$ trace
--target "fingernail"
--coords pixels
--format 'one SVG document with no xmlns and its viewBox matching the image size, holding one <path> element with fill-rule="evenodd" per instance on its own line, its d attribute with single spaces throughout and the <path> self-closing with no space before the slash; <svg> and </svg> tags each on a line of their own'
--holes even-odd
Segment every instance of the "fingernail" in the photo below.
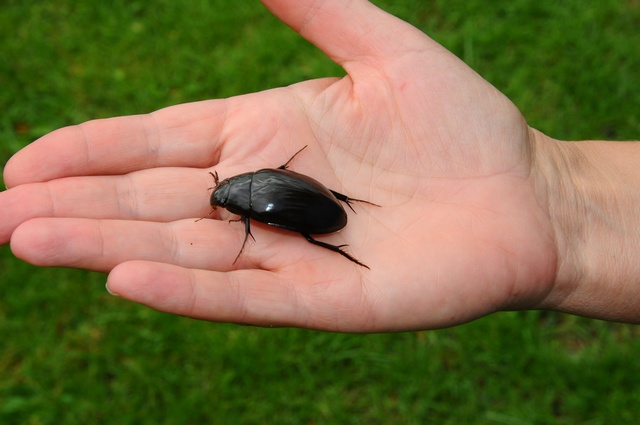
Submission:
<svg viewBox="0 0 640 425">
<path fill-rule="evenodd" d="M 105 285 L 105 287 L 108 293 L 113 296 L 119 297 L 119 295 L 114 292 L 110 290 L 108 283 L 108 281 Z"/>
</svg>

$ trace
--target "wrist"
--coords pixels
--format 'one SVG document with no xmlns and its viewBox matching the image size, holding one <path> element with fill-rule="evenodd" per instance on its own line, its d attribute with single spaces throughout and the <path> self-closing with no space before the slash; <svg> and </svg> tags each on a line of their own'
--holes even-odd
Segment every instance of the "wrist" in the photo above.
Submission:
<svg viewBox="0 0 640 425">
<path fill-rule="evenodd" d="M 597 318 L 629 322 L 640 322 L 640 166 L 640 142 L 606 142 L 598 141 L 564 142 L 553 139 L 532 129 L 534 149 L 533 171 L 538 198 L 548 212 L 555 235 L 558 259 L 556 278 L 553 289 L 540 307 Z"/>
</svg>

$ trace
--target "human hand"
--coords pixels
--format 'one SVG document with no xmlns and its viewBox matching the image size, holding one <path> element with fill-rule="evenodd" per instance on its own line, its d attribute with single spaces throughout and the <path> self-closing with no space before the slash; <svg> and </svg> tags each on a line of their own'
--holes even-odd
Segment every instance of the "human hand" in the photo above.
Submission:
<svg viewBox="0 0 640 425">
<path fill-rule="evenodd" d="M 539 306 L 552 288 L 558 260 L 552 225 L 538 198 L 532 146 L 537 135 L 505 97 L 453 55 L 413 27 L 377 9 L 368 2 L 265 0 L 267 7 L 346 69 L 348 75 L 341 79 L 323 79 L 239 97 L 174 106 L 149 115 L 94 121 L 52 132 L 15 155 L 5 167 L 5 181 L 10 189 L 0 194 L 0 242 L 10 241 L 15 255 L 37 265 L 75 267 L 109 272 L 108 287 L 115 294 L 166 312 L 210 320 L 360 332 L 436 328 L 462 323 L 498 310 Z M 312 176 L 333 190 L 380 204 L 381 208 L 356 205 L 357 216 L 349 212 L 349 224 L 339 233 L 318 237 L 331 244 L 349 244 L 348 252 L 372 268 L 364 269 L 336 254 L 310 244 L 297 234 L 251 222 L 256 242 L 249 240 L 239 260 L 233 264 L 244 235 L 244 226 L 225 222 L 231 216 L 218 209 L 210 220 L 194 221 L 207 214 L 212 169 L 223 178 L 265 167 L 278 167 L 303 145 L 310 145 L 291 165 L 291 169 Z"/>
</svg>

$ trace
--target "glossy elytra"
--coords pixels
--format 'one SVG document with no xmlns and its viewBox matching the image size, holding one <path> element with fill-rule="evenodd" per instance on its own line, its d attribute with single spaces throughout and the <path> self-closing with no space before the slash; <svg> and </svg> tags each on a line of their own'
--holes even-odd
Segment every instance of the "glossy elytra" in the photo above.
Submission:
<svg viewBox="0 0 640 425">
<path fill-rule="evenodd" d="M 308 176 L 287 169 L 288 165 L 306 146 L 297 152 L 283 165 L 275 169 L 263 169 L 238 175 L 220 181 L 217 172 L 209 173 L 214 177 L 215 186 L 210 199 L 210 204 L 214 210 L 218 207 L 226 208 L 229 212 L 239 215 L 240 219 L 231 221 L 243 221 L 245 226 L 245 237 L 236 261 L 242 252 L 249 236 L 255 240 L 250 229 L 251 219 L 273 226 L 299 233 L 311 243 L 340 254 L 358 265 L 368 268 L 369 267 L 341 249 L 347 245 L 332 245 L 315 239 L 310 235 L 331 233 L 342 229 L 347 223 L 347 214 L 340 201 L 344 202 L 354 211 L 351 202 L 360 202 L 379 206 L 367 201 L 351 198 L 330 189 Z"/>
</svg>

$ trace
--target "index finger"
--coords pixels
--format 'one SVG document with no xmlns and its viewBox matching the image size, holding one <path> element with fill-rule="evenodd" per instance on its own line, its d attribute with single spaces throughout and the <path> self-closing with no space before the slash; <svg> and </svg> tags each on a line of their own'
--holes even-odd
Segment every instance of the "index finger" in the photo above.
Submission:
<svg viewBox="0 0 640 425">
<path fill-rule="evenodd" d="M 144 115 L 138 115 L 96 120 L 59 129 L 42 137 L 15 154 L 8 162 L 4 171 L 4 180 L 8 188 L 27 183 L 47 181 L 57 178 L 72 176 L 125 174 L 133 171 L 155 167 L 174 166 L 205 167 L 215 164 L 217 146 L 226 113 L 226 100 L 212 100 L 175 106 Z"/>
</svg>

